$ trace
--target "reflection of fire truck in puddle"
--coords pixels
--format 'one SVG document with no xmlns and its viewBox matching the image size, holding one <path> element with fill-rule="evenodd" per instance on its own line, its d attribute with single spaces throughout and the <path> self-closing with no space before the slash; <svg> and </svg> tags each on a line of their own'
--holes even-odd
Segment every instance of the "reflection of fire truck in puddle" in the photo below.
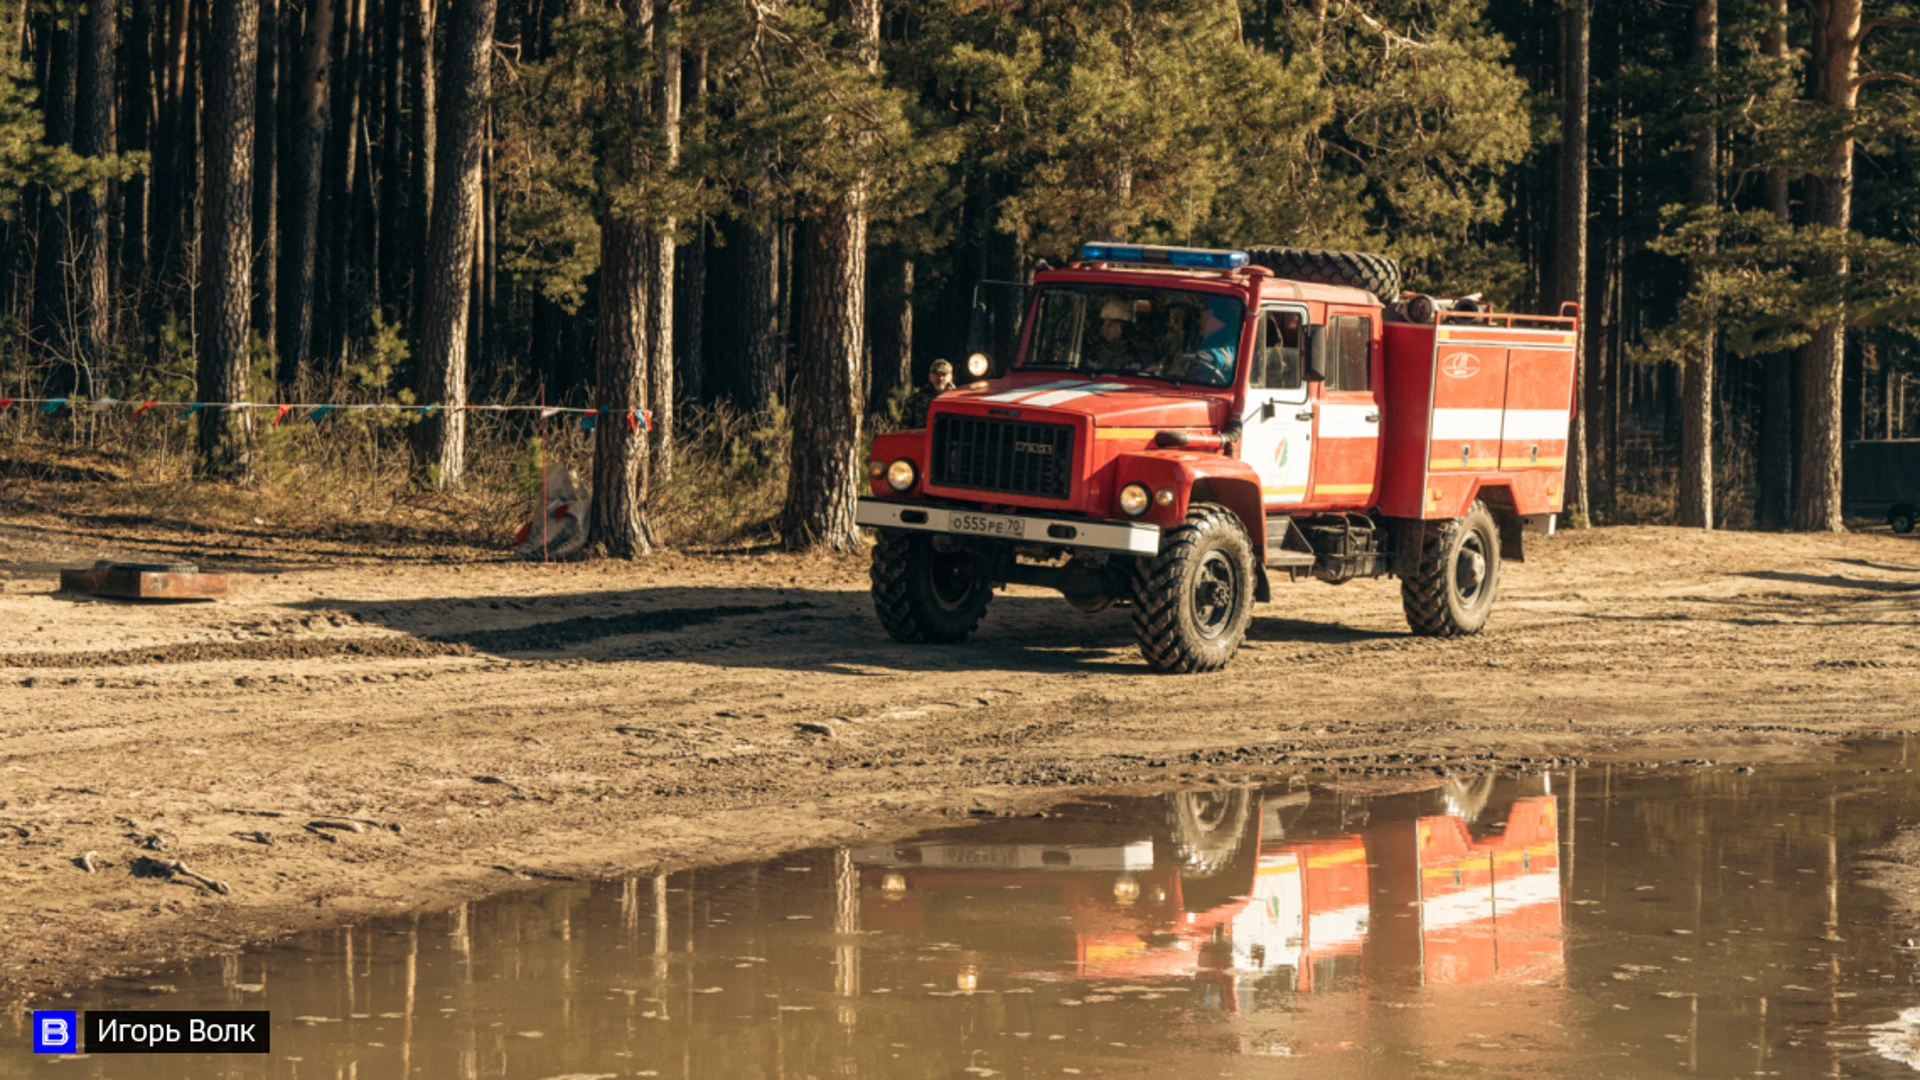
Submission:
<svg viewBox="0 0 1920 1080">
<path fill-rule="evenodd" d="M 1483 809 L 1493 788 L 1450 782 L 1441 792 L 1358 800 L 1305 793 L 1206 792 L 1066 810 L 1069 820 L 1011 822 L 951 839 L 859 851 L 863 925 L 954 947 L 958 984 L 972 989 L 981 967 L 1030 972 L 1037 963 L 1060 975 L 1103 980 L 1198 978 L 1230 1009 L 1243 978 L 1298 992 L 1352 988 L 1359 982 L 1435 984 L 1554 976 L 1563 962 L 1555 800 L 1548 794 L 1514 798 L 1502 818 Z"/>
</svg>

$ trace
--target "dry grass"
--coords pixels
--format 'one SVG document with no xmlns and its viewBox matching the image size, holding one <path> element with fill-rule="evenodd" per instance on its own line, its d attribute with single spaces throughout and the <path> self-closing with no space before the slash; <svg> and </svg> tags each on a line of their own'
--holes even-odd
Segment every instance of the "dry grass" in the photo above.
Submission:
<svg viewBox="0 0 1920 1080">
<path fill-rule="evenodd" d="M 541 421 L 531 414 L 469 413 L 466 477 L 457 492 L 437 493 L 414 477 L 406 437 L 409 419 L 391 412 L 337 413 L 318 423 L 297 420 L 258 429 L 253 446 L 253 483 L 204 482 L 193 477 L 191 421 L 170 416 L 83 413 L 50 417 L 16 409 L 0 414 L 0 504 L 15 512 L 210 529 L 266 527 L 287 536 L 500 551 L 510 546 L 515 530 L 534 513 L 542 461 L 566 462 L 584 481 L 591 469 L 591 436 L 566 416 Z M 772 543 L 771 525 L 784 486 L 789 439 L 784 414 L 743 414 L 721 406 L 683 418 L 673 473 L 654 487 L 652 523 L 660 543 L 693 550 Z"/>
</svg>

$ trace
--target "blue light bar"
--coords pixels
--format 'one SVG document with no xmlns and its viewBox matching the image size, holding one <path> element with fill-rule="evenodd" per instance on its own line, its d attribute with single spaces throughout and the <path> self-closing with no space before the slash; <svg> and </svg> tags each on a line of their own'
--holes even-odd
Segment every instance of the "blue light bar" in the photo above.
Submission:
<svg viewBox="0 0 1920 1080">
<path fill-rule="evenodd" d="M 1182 268 L 1222 270 L 1239 270 L 1250 264 L 1246 252 L 1176 247 L 1132 245 L 1088 242 L 1082 245 L 1080 255 L 1083 260 L 1099 262 L 1165 265 Z"/>
</svg>

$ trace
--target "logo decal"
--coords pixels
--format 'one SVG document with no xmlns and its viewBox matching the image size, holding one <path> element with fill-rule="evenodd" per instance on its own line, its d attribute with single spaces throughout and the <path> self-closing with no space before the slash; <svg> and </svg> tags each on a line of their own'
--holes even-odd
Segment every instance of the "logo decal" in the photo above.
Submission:
<svg viewBox="0 0 1920 1080">
<path fill-rule="evenodd" d="M 1051 444 L 1026 441 L 1014 441 L 1013 448 L 1016 453 L 1051 456 L 1055 449 Z"/>
<path fill-rule="evenodd" d="M 1481 361 L 1476 355 L 1466 352 L 1456 352 L 1443 358 L 1439 365 L 1442 372 L 1449 377 L 1461 379 L 1471 378 L 1481 372 Z"/>
<path fill-rule="evenodd" d="M 1289 441 L 1283 437 L 1277 445 L 1274 456 L 1276 468 L 1282 468 L 1286 466 L 1289 454 Z"/>
<path fill-rule="evenodd" d="M 54 1010 L 35 1010 L 34 1015 L 33 1038 L 33 1052 L 39 1054 L 78 1053 L 78 1028 L 76 1011 Z"/>
</svg>

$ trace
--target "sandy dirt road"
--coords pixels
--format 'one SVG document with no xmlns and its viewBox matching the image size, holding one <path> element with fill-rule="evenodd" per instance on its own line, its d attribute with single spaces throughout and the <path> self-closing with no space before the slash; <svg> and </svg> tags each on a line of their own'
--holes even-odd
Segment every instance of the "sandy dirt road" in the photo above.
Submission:
<svg viewBox="0 0 1920 1080">
<path fill-rule="evenodd" d="M 0 1001 L 40 996 L 82 979 L 133 978 L 169 959 L 347 919 L 434 905 L 542 880 L 747 857 L 805 844 L 876 838 L 969 814 L 1031 812 L 1069 785 L 1137 786 L 1307 774 L 1320 780 L 1423 777 L 1582 760 L 1752 760 L 1801 755 L 1848 733 L 1910 729 L 1920 709 L 1920 537 L 1794 537 L 1610 528 L 1537 543 L 1525 565 L 1508 564 L 1499 609 L 1483 636 L 1445 643 L 1408 635 L 1393 582 L 1278 587 L 1235 666 L 1220 676 L 1154 676 L 1137 657 L 1123 610 L 1083 616 L 1053 597 L 1016 590 L 997 599 L 976 641 L 957 648 L 903 648 L 883 637 L 867 604 L 864 560 L 759 555 L 658 558 L 632 566 L 504 564 L 466 550 L 401 551 L 111 521 L 0 520 Z M 55 569 L 102 556 L 193 558 L 237 574 L 232 598 L 214 605 L 146 607 L 54 594 Z M 225 896 L 181 877 L 144 876 L 171 859 L 228 887 Z"/>
</svg>

